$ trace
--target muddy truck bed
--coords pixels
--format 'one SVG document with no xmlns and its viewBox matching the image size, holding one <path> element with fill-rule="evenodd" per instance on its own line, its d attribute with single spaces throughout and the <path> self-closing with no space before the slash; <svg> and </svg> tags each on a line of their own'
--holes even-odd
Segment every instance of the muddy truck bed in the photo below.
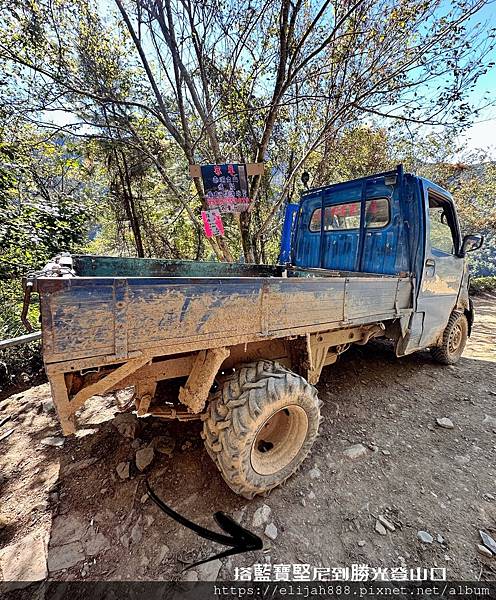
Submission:
<svg viewBox="0 0 496 600">
<path fill-rule="evenodd" d="M 305 385 L 316 383 L 323 366 L 331 364 L 353 343 L 362 343 L 385 333 L 388 323 L 407 323 L 411 310 L 412 280 L 407 276 L 374 275 L 292 267 L 86 256 L 61 256 L 47 266 L 44 271 L 26 282 L 26 288 L 39 293 L 41 310 L 43 356 L 56 408 L 65 434 L 74 433 L 76 413 L 90 397 L 124 389 L 133 389 L 132 399 L 139 417 L 151 414 L 165 418 L 189 420 L 204 414 L 217 376 L 254 361 L 270 361 L 277 370 L 282 365 L 300 374 Z M 174 379 L 183 382 L 177 398 L 168 403 L 160 399 L 157 389 L 158 382 Z"/>
<path fill-rule="evenodd" d="M 34 280 L 34 289 L 40 296 L 44 362 L 49 364 L 86 359 L 85 366 L 103 364 L 144 354 L 165 356 L 274 338 L 278 338 L 389 320 L 405 315 L 411 307 L 411 281 L 409 277 L 342 272 L 314 269 L 288 269 L 276 266 L 82 256 L 73 256 L 73 271 L 59 276 L 40 276 Z"/>
</svg>

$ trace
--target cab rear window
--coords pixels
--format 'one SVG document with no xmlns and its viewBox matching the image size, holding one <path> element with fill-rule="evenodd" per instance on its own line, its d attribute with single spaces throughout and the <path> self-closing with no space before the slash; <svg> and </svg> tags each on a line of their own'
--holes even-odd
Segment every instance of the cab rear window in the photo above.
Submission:
<svg viewBox="0 0 496 600">
<path fill-rule="evenodd" d="M 360 201 L 354 201 L 325 207 L 324 216 L 324 231 L 354 230 L 360 228 Z M 390 220 L 390 206 L 388 198 L 374 198 L 366 201 L 365 220 L 365 226 L 368 228 L 381 228 L 387 226 Z M 313 212 L 310 219 L 309 228 L 311 232 L 320 232 L 321 228 L 321 208 L 317 208 Z"/>
</svg>

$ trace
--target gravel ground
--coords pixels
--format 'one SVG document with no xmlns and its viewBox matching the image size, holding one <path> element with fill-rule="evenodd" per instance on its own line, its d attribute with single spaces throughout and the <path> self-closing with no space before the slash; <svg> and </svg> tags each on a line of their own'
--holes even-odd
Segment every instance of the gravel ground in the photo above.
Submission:
<svg viewBox="0 0 496 600">
<path fill-rule="evenodd" d="M 103 580 L 234 579 L 235 570 L 259 564 L 309 564 L 313 567 L 342 567 L 357 563 L 377 567 L 446 567 L 449 579 L 496 580 L 496 558 L 481 554 L 479 529 L 496 538 L 496 297 L 487 295 L 477 299 L 477 322 L 463 359 L 454 368 L 435 365 L 427 351 L 397 360 L 388 346 L 377 342 L 348 351 L 335 365 L 324 369 L 318 389 L 324 403 L 321 433 L 309 458 L 294 477 L 267 497 L 249 501 L 235 495 L 226 486 L 202 446 L 199 423 L 169 423 L 151 419 L 136 423 L 124 416 L 112 421 L 114 410 L 111 398 L 92 398 L 79 420 L 81 429 L 75 438 L 62 439 L 46 383 L 9 397 L 0 403 L 0 429 L 0 564 L 4 579 Z M 213 562 L 183 573 L 184 565 L 224 549 L 199 537 L 161 513 L 145 494 L 145 476 L 165 502 L 189 518 L 214 530 L 213 512 L 222 510 L 264 538 L 264 550 Z"/>
</svg>

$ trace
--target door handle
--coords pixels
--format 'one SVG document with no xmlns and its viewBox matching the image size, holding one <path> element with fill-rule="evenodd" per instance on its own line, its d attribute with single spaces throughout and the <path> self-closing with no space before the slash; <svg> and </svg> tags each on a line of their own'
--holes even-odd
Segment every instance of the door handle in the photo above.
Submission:
<svg viewBox="0 0 496 600">
<path fill-rule="evenodd" d="M 427 259 L 425 262 L 425 266 L 428 267 L 435 267 L 435 260 L 431 259 Z"/>
</svg>

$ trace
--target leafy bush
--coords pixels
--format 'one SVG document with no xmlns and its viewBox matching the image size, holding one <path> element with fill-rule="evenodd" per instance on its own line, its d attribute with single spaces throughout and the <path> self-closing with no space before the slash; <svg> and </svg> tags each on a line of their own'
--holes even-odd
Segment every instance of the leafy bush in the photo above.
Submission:
<svg viewBox="0 0 496 600">
<path fill-rule="evenodd" d="M 74 144 L 60 140 L 54 143 L 42 142 L 37 135 L 26 132 L 24 144 L 15 144 L 3 138 L 0 129 L 0 339 L 13 338 L 27 333 L 20 319 L 23 301 L 22 277 L 43 267 L 51 257 L 61 251 L 77 249 L 86 239 L 88 217 L 86 208 L 91 199 L 91 180 L 86 177 L 82 158 Z M 0 389 L 14 383 L 26 385 L 37 374 L 42 365 L 39 342 L 0 351 Z M 39 325 L 39 307 L 34 296 L 29 308 L 28 319 L 35 328 Z"/>
<path fill-rule="evenodd" d="M 470 284 L 470 294 L 477 295 L 486 292 L 492 292 L 496 291 L 496 276 L 488 276 L 484 277 L 480 277 L 472 278 Z"/>
</svg>

